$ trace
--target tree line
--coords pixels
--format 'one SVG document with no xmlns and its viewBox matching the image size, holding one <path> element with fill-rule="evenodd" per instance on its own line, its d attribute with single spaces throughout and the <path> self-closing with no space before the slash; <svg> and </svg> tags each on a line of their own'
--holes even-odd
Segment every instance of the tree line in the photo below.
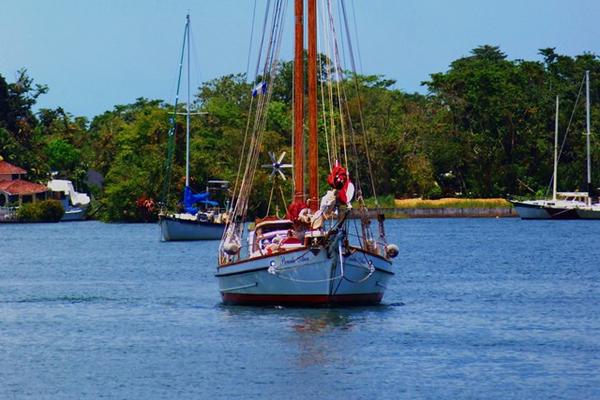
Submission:
<svg viewBox="0 0 600 400">
<path fill-rule="evenodd" d="M 366 137 L 371 155 L 375 190 L 379 196 L 436 198 L 443 196 L 475 197 L 542 196 L 547 192 L 553 168 L 555 96 L 560 96 L 560 141 L 570 127 L 559 162 L 559 190 L 585 189 L 585 94 L 580 91 L 584 71 L 590 70 L 592 133 L 600 126 L 600 60 L 596 55 L 587 53 L 573 57 L 559 54 L 552 48 L 540 49 L 541 61 L 511 60 L 497 47 L 487 45 L 473 49 L 468 56 L 453 61 L 446 72 L 431 74 L 429 80 L 421 83 L 427 88 L 427 94 L 407 93 L 395 87 L 395 81 L 379 75 L 355 75 L 348 105 L 357 122 L 361 103 L 364 126 L 356 126 Z M 97 218 L 114 221 L 138 221 L 154 217 L 139 207 L 140 199 L 159 199 L 164 176 L 172 106 L 163 101 L 140 98 L 131 104 L 119 105 L 91 119 L 71 115 L 62 108 L 33 110 L 38 98 L 49 90 L 36 82 L 22 69 L 11 84 L 0 75 L 0 155 L 6 160 L 27 169 L 31 180 L 46 181 L 53 170 L 94 195 Z M 235 181 L 253 87 L 243 74 L 232 74 L 203 83 L 195 93 L 194 107 L 204 114 L 192 118 L 191 161 L 192 185 L 200 192 L 210 178 Z M 290 151 L 292 131 L 292 62 L 282 62 L 269 107 L 262 160 L 268 164 L 267 152 Z M 185 118 L 177 119 L 170 203 L 176 203 L 184 183 Z M 256 178 L 255 198 L 259 199 L 253 212 L 259 214 L 266 210 L 270 191 L 269 170 L 262 170 Z M 592 176 L 595 187 L 599 184 L 600 146 L 596 137 L 592 135 Z M 320 144 L 320 162 L 324 188 L 327 170 L 324 144 Z M 102 184 L 90 178 L 89 171 L 95 171 L 104 178 Z M 364 141 L 357 141 L 358 153 L 362 154 Z M 370 185 L 364 185 L 367 196 L 372 196 Z M 365 158 L 359 158 L 358 165 L 365 166 Z"/>
</svg>

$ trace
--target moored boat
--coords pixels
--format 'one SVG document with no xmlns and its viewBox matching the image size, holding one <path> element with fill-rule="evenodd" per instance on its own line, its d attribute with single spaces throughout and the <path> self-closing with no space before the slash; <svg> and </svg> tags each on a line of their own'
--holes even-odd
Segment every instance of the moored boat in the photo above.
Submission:
<svg viewBox="0 0 600 400">
<path fill-rule="evenodd" d="M 190 188 L 186 186 L 184 190 L 183 203 L 183 212 L 177 213 L 161 212 L 159 215 L 159 223 L 162 239 L 166 241 L 201 240 L 219 240 L 222 238 L 228 216 L 226 208 L 222 208 L 218 202 L 211 199 L 209 194 L 221 191 L 227 191 L 229 186 L 229 181 L 209 181 L 205 192 L 197 194 L 192 193 Z M 201 208 L 195 207 L 199 203 Z"/>
<path fill-rule="evenodd" d="M 54 198 L 60 201 L 64 209 L 64 214 L 61 221 L 77 221 L 84 220 L 86 216 L 87 210 L 90 204 L 90 197 L 85 193 L 81 193 L 76 191 L 71 181 L 60 179 L 52 179 L 47 184 L 47 186 L 51 191 Z"/>
<path fill-rule="evenodd" d="M 343 131 L 350 115 L 344 113 L 336 123 L 331 119 L 330 136 L 325 138 L 331 172 L 328 177 L 329 190 L 321 197 L 318 188 L 317 69 L 316 50 L 316 0 L 308 0 L 308 181 L 308 193 L 305 192 L 304 103 L 303 39 L 304 35 L 304 0 L 295 0 L 295 29 L 293 157 L 294 190 L 285 217 L 270 215 L 256 219 L 253 229 L 248 233 L 244 221 L 247 215 L 266 115 L 278 66 L 276 57 L 266 57 L 260 80 L 255 87 L 256 107 L 249 112 L 249 144 L 240 163 L 242 173 L 235 184 L 231 216 L 219 249 L 219 263 L 216 274 L 223 303 L 244 305 L 265 304 L 298 305 L 359 305 L 380 303 L 394 273 L 391 259 L 398 254 L 398 248 L 386 242 L 383 213 L 377 212 L 378 237 L 373 236 L 369 210 L 364 203 L 362 188 L 358 179 L 355 186 L 350 173 L 339 160 L 348 165 L 345 136 L 335 136 L 335 126 Z M 334 15 L 331 1 L 323 6 L 323 29 L 327 30 L 328 49 L 332 49 L 330 58 L 331 74 L 327 77 L 329 88 L 345 79 L 340 63 L 335 22 L 344 14 Z M 266 48 L 267 55 L 278 54 L 284 13 L 281 9 L 273 9 L 269 32 L 277 32 Z M 332 110 L 339 105 L 340 111 L 348 111 L 345 97 L 339 96 L 333 102 L 331 94 L 330 103 L 322 105 Z M 276 160 L 272 154 L 273 177 L 282 176 L 283 156 Z M 358 219 L 348 219 L 355 195 Z M 354 145 L 348 152 L 357 150 Z M 281 6 L 278 1 L 273 7 Z"/>
<path fill-rule="evenodd" d="M 556 98 L 555 134 L 554 149 L 554 170 L 552 179 L 553 187 L 553 194 L 552 199 L 517 201 L 512 199 L 511 201 L 520 217 L 525 220 L 538 219 L 600 219 L 600 205 L 593 189 L 591 173 L 590 138 L 591 133 L 590 124 L 590 104 L 589 71 L 586 71 L 585 75 L 586 91 L 586 122 L 587 172 L 587 192 L 557 192 L 558 170 L 558 133 L 559 97 Z"/>
<path fill-rule="evenodd" d="M 222 237 L 227 219 L 227 210 L 216 201 L 210 198 L 211 193 L 227 191 L 229 186 L 227 181 L 209 180 L 205 193 L 194 193 L 190 185 L 190 118 L 191 114 L 190 75 L 190 16 L 187 14 L 182 48 L 175 105 L 171 119 L 172 125 L 169 132 L 169 150 L 166 164 L 167 168 L 161 203 L 161 209 L 158 216 L 162 241 L 201 240 L 218 240 Z M 183 190 L 182 203 L 183 210 L 179 212 L 173 212 L 167 209 L 166 200 L 169 188 L 171 166 L 173 155 L 174 140 L 179 92 L 182 74 L 183 58 L 187 48 L 187 101 L 185 113 L 186 117 L 186 145 L 185 186 Z"/>
</svg>

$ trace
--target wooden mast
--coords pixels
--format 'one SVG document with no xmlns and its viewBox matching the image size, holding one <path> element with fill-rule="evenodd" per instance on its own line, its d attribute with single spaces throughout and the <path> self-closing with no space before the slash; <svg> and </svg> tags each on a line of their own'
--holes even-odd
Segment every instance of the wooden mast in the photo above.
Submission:
<svg viewBox="0 0 600 400">
<path fill-rule="evenodd" d="M 316 211 L 319 205 L 318 196 L 319 196 L 318 187 L 318 151 L 317 128 L 317 29 L 316 6 L 316 0 L 308 0 L 308 117 L 309 139 L 309 152 L 308 156 L 309 168 L 309 205 L 311 210 Z"/>
<path fill-rule="evenodd" d="M 304 85 L 303 56 L 304 46 L 303 42 L 304 30 L 304 15 L 303 4 L 304 0 L 295 0 L 295 46 L 294 69 L 294 169 L 294 194 L 293 201 L 304 201 L 304 108 Z"/>
</svg>

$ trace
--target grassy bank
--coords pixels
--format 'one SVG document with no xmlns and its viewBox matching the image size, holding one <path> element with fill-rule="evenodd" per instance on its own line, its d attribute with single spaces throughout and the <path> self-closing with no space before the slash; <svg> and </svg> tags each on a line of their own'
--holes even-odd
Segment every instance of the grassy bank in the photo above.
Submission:
<svg viewBox="0 0 600 400">
<path fill-rule="evenodd" d="M 500 198 L 480 199 L 458 198 L 445 198 L 434 200 L 425 200 L 417 198 L 418 199 L 394 199 L 394 208 L 508 208 L 512 207 L 511 203 L 504 199 Z"/>
</svg>

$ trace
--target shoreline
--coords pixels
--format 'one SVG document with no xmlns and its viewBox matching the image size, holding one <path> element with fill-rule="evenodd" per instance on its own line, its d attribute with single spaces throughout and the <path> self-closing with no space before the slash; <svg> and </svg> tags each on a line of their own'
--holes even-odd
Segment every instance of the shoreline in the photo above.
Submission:
<svg viewBox="0 0 600 400">
<path fill-rule="evenodd" d="M 395 218 L 517 218 L 518 214 L 514 208 L 506 207 L 448 207 L 444 208 L 404 208 L 382 209 L 386 218 L 394 219 Z"/>
<path fill-rule="evenodd" d="M 490 198 L 486 199 L 476 198 L 472 199 L 468 198 L 445 198 L 434 200 L 425 200 L 416 198 L 414 199 L 395 199 L 393 205 L 388 203 L 386 207 L 382 207 L 381 209 L 386 217 L 391 219 L 398 218 L 517 218 L 518 214 L 512 204 L 506 200 L 501 198 Z M 373 206 L 370 211 L 373 215 L 376 213 Z"/>
</svg>

